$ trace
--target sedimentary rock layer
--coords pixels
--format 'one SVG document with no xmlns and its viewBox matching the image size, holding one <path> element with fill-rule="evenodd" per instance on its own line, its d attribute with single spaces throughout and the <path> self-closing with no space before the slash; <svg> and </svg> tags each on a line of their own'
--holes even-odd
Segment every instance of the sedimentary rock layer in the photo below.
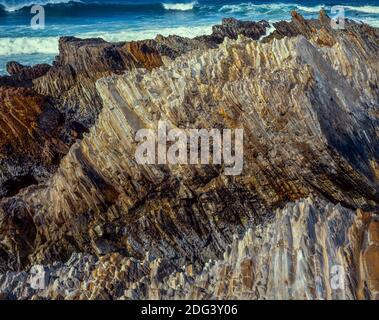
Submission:
<svg viewBox="0 0 379 320">
<path fill-rule="evenodd" d="M 21 189 L 33 184 L 37 184 L 39 180 L 49 176 L 49 168 L 56 167 L 59 163 L 60 158 L 68 152 L 68 147 L 62 139 L 63 127 L 62 115 L 53 107 L 51 101 L 29 89 L 25 88 L 0 88 L 0 197 L 16 195 Z"/>
<path fill-rule="evenodd" d="M 35 126 L 34 130 L 39 132 L 38 136 L 29 135 L 28 143 L 23 145 L 23 156 L 21 162 L 14 159 L 17 153 L 13 156 L 8 152 L 0 151 L 2 162 L 0 169 L 0 197 L 16 193 L 24 187 L 33 183 L 36 179 L 40 182 L 47 179 L 56 169 L 61 159 L 68 151 L 69 147 L 93 125 L 102 107 L 102 100 L 95 87 L 96 80 L 114 73 L 119 74 L 125 71 L 137 68 L 143 68 L 150 70 L 163 65 L 162 58 L 174 59 L 180 55 L 193 50 L 203 50 L 217 47 L 225 37 L 236 38 L 239 33 L 255 39 L 264 35 L 268 26 L 267 22 L 241 22 L 234 19 L 224 19 L 221 25 L 215 26 L 212 35 L 191 39 L 174 36 L 167 37 L 159 36 L 154 40 L 131 42 L 124 42 L 115 44 L 109 43 L 101 39 L 88 39 L 84 40 L 71 37 L 60 38 L 59 48 L 60 52 L 52 67 L 45 64 L 31 67 L 22 65 L 14 61 L 7 64 L 8 76 L 0 77 L 0 88 L 3 96 L 13 95 L 6 103 L 4 99 L 0 101 L 0 112 L 13 108 L 19 108 L 17 100 L 23 103 L 23 117 L 30 120 L 35 118 L 34 109 L 27 106 L 34 103 L 32 95 L 41 100 L 48 101 L 50 106 L 49 110 L 55 109 L 54 114 L 59 115 L 59 124 L 52 118 L 50 123 L 44 122 L 44 128 L 39 128 L 39 121 L 30 122 L 26 126 Z M 40 149 L 42 153 L 49 154 L 54 161 L 42 161 L 29 149 L 29 145 L 34 150 Z M 3 126 L 2 130 L 6 136 L 12 137 L 15 127 L 11 122 L 9 126 Z M 7 139 L 4 143 L 11 150 L 19 148 L 18 140 Z M 52 131 L 59 132 L 54 141 L 50 139 L 49 134 L 44 134 L 47 127 Z M 12 192 L 7 191 L 10 184 L 15 185 Z M 60 144 L 61 139 L 68 148 L 62 148 Z M 47 140 L 51 140 L 50 144 L 43 143 Z M 0 114 L 3 118 L 9 116 Z M 24 90 L 20 88 L 27 88 L 31 90 Z"/>
<path fill-rule="evenodd" d="M 232 19 L 224 19 L 221 25 L 213 26 L 213 34 L 192 39 L 175 36 L 164 37 L 159 35 L 153 40 L 113 43 L 107 42 L 101 39 L 79 39 L 72 37 L 64 37 L 60 39 L 59 46 L 60 53 L 51 69 L 43 76 L 34 81 L 34 89 L 41 94 L 51 96 L 59 100 L 59 108 L 78 122 L 88 127 L 93 125 L 102 107 L 102 101 L 95 88 L 95 81 L 114 73 L 119 74 L 137 68 L 144 68 L 148 70 L 161 66 L 163 56 L 173 59 L 185 53 L 196 49 L 203 50 L 216 47 L 227 37 L 234 39 L 241 34 L 253 39 L 258 39 L 264 35 L 269 25 L 265 22 L 243 22 Z"/>
<path fill-rule="evenodd" d="M 372 299 L 379 298 L 379 267 L 378 263 L 379 243 L 378 237 L 379 217 L 362 211 L 357 212 L 316 199 L 309 198 L 293 203 L 289 203 L 282 209 L 278 210 L 263 225 L 250 228 L 242 238 L 235 234 L 232 244 L 226 249 L 223 259 L 208 261 L 200 272 L 196 272 L 192 263 L 177 268 L 168 258 L 153 259 L 148 253 L 142 260 L 124 257 L 117 253 L 106 255 L 99 258 L 83 254 L 75 254 L 65 263 L 57 263 L 46 266 L 34 266 L 29 272 L 17 273 L 9 272 L 0 277 L 0 289 L 4 298 L 41 299 L 339 299 Z M 44 287 L 38 290 L 37 278 Z"/>
<path fill-rule="evenodd" d="M 61 39 L 61 52 L 66 43 L 77 47 L 61 56 L 45 76 L 33 81 L 39 94 L 55 96 L 55 92 L 64 92 L 64 102 L 78 95 L 83 104 L 75 116 L 89 114 L 89 100 L 101 96 L 101 108 L 92 110 L 100 115 L 89 133 L 75 143 L 60 163 L 57 172 L 45 182 L 21 191 L 16 196 L 0 201 L 0 267 L 4 270 L 21 270 L 40 263 L 45 265 L 58 261 L 66 261 L 74 252 L 83 252 L 89 256 L 67 264 L 80 264 L 82 259 L 92 259 L 86 273 L 92 273 L 96 284 L 70 295 L 55 288 L 55 295 L 72 297 L 191 298 L 377 298 L 377 216 L 379 201 L 378 165 L 379 153 L 378 133 L 379 69 L 378 61 L 379 45 L 377 29 L 348 22 L 346 31 L 331 30 L 329 20 L 322 12 L 318 21 L 307 21 L 298 15 L 275 36 L 259 41 L 234 33 L 217 47 L 217 40 L 207 47 L 165 59 L 157 48 L 147 53 L 143 43 L 109 45 L 101 40 L 93 40 L 88 48 L 78 39 Z M 157 129 L 158 121 L 165 121 L 170 128 L 192 129 L 194 128 L 244 129 L 244 169 L 240 176 L 227 176 L 223 165 L 140 165 L 135 161 L 136 133 L 141 128 Z M 103 76 L 117 63 L 124 64 L 118 69 L 129 70 L 93 82 L 99 75 L 92 77 L 83 58 L 88 50 L 98 70 L 107 63 Z M 331 290 L 329 271 L 334 263 L 343 267 L 350 276 L 343 291 Z M 131 277 L 126 288 L 117 286 L 103 276 L 119 269 Z M 50 79 L 61 72 L 72 73 L 64 79 L 81 79 L 79 75 L 89 74 L 85 80 L 55 83 Z M 189 41 L 170 37 L 163 40 L 187 48 Z M 129 55 L 130 68 L 117 57 L 121 51 Z M 105 263 L 91 270 L 96 255 Z M 186 273 L 173 274 L 183 265 L 188 267 Z M 83 101 L 85 81 L 91 89 Z M 205 266 L 208 260 L 218 261 L 215 266 Z M 150 270 L 155 270 L 157 278 L 151 277 Z M 245 235 L 239 244 L 235 237 Z M 140 54 L 144 52 L 143 58 L 130 59 Z M 12 281 L 8 274 L 2 281 Z M 76 282 L 86 282 L 85 275 Z M 102 60 L 105 51 L 110 59 Z M 228 274 L 230 282 L 221 280 Z"/>
</svg>

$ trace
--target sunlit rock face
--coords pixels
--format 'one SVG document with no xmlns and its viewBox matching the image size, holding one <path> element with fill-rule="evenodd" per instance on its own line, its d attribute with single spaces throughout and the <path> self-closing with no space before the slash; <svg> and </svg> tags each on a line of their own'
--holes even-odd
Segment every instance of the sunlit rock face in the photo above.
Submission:
<svg viewBox="0 0 379 320">
<path fill-rule="evenodd" d="M 100 39 L 80 39 L 72 37 L 64 37 L 60 39 L 59 48 L 60 52 L 52 66 L 44 64 L 28 67 L 14 61 L 7 63 L 8 76 L 0 76 L 1 99 L 0 103 L 1 113 L 13 108 L 18 109 L 22 103 L 23 114 L 19 117 L 29 120 L 26 125 L 24 119 L 3 115 L 11 123 L 2 126 L 2 133 L 9 138 L 17 131 L 29 126 L 35 127 L 29 130 L 39 131 L 39 135 L 27 134 L 28 143 L 23 145 L 24 150 L 19 161 L 14 159 L 18 152 L 0 150 L 0 154 L 3 164 L 0 168 L 0 196 L 14 195 L 29 185 L 46 181 L 56 170 L 61 160 L 67 153 L 71 145 L 85 133 L 95 122 L 102 108 L 102 100 L 96 89 L 95 83 L 98 79 L 137 68 L 143 68 L 149 70 L 159 67 L 163 64 L 162 59 L 173 59 L 191 50 L 204 50 L 217 47 L 226 36 L 235 40 L 240 33 L 255 40 L 266 34 L 267 22 L 243 22 L 233 19 L 224 19 L 221 25 L 214 26 L 212 34 L 191 39 L 176 36 L 164 37 L 159 35 L 153 40 L 126 42 L 113 44 Z M 7 146 L 7 150 L 14 150 L 20 148 L 19 139 L 4 139 L 3 143 Z M 41 110 L 45 110 L 47 103 L 49 112 L 36 116 L 34 107 L 36 99 L 41 101 Z M 40 154 L 51 160 L 40 161 Z M 54 139 L 50 139 L 50 130 L 54 132 Z M 29 152 L 31 148 L 39 154 Z M 15 127 L 12 122 L 16 123 L 20 128 Z M 40 121 L 44 128 L 39 128 Z M 44 142 L 52 140 L 48 145 Z M 49 133 L 45 135 L 46 127 Z"/>
<path fill-rule="evenodd" d="M 378 135 L 378 52 L 378 30 L 349 22 L 345 31 L 330 30 L 330 22 L 323 13 L 317 22 L 309 22 L 294 14 L 292 25 L 282 28 L 281 34 L 258 41 L 242 36 L 237 39 L 226 38 L 221 44 L 186 52 L 176 57 L 148 55 L 143 58 L 158 64 L 151 68 L 131 68 L 126 72 L 102 78 L 92 85 L 101 102 L 98 119 L 88 134 L 72 146 L 54 175 L 44 183 L 23 190 L 15 196 L 0 201 L 0 263 L 2 271 L 26 269 L 36 264 L 50 265 L 58 282 L 44 292 L 27 291 L 29 296 L 79 298 L 166 298 L 331 299 L 376 298 L 378 290 L 377 216 L 379 200 L 378 167 L 379 150 Z M 240 176 L 226 176 L 224 166 L 204 165 L 140 165 L 135 161 L 136 133 L 141 128 L 157 129 L 158 121 L 165 121 L 170 128 L 193 129 L 227 128 L 244 130 L 244 167 Z M 59 268 L 82 268 L 72 291 Z M 347 275 L 342 288 L 335 289 L 333 266 L 341 267 Z M 1 277 L 1 291 L 19 298 L 19 291 L 7 291 L 16 273 Z M 107 276 L 115 272 L 123 285 L 117 285 Z M 107 46 L 100 40 L 93 43 L 93 50 Z M 45 80 L 40 77 L 40 90 L 56 90 L 42 85 Z M 54 66 L 45 77 L 53 76 Z M 128 43 L 130 53 L 137 49 Z M 61 261 L 60 265 L 52 266 L 53 261 Z M 23 282 L 29 275 L 22 272 Z M 81 61 L 80 55 L 72 60 Z M 77 257 L 76 252 L 86 253 Z"/>
<path fill-rule="evenodd" d="M 377 263 L 370 258 L 378 254 L 377 241 L 373 239 L 377 231 L 378 216 L 360 211 L 354 212 L 339 205 L 335 206 L 320 200 L 309 198 L 295 203 L 289 203 L 282 209 L 276 211 L 273 219 L 257 228 L 249 230 L 242 239 L 235 238 L 232 245 L 226 252 L 223 260 L 210 265 L 197 280 L 209 278 L 208 295 L 224 299 L 363 299 L 378 299 L 378 282 Z M 193 290 L 191 294 L 198 294 L 199 291 Z"/>
<path fill-rule="evenodd" d="M 185 53 L 196 49 L 201 50 L 217 47 L 226 37 L 234 39 L 240 34 L 256 40 L 266 34 L 266 30 L 269 26 L 267 22 L 243 22 L 233 19 L 224 19 L 220 25 L 214 26 L 212 34 L 191 39 L 175 36 L 164 37 L 159 35 L 153 40 L 113 43 L 107 42 L 101 39 L 80 39 L 73 37 L 62 37 L 59 42 L 59 54 L 52 68 L 44 75 L 34 80 L 33 86 L 38 93 L 56 98 L 58 108 L 69 117 L 87 127 L 93 125 L 102 108 L 102 101 L 95 87 L 96 80 L 114 74 L 119 74 L 137 68 L 151 70 L 162 65 L 162 56 L 173 59 Z"/>
</svg>

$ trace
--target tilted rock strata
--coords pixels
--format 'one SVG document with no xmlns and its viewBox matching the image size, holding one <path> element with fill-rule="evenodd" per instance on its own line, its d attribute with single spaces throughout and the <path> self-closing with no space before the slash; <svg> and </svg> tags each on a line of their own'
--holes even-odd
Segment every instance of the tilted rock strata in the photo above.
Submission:
<svg viewBox="0 0 379 320">
<path fill-rule="evenodd" d="M 379 225 L 379 216 L 361 211 L 357 212 L 316 199 L 309 198 L 295 203 L 289 203 L 282 209 L 276 211 L 274 215 L 261 226 L 250 228 L 242 238 L 235 236 L 232 244 L 226 249 L 223 259 L 207 262 L 203 270 L 196 272 L 192 264 L 188 264 L 179 268 L 172 265 L 171 261 L 164 258 L 154 259 L 148 254 L 140 261 L 116 253 L 97 258 L 89 255 L 75 254 L 65 263 L 34 267 L 30 272 L 16 273 L 6 273 L 0 277 L 0 291 L 6 299 L 204 299 L 372 299 L 379 298 L 379 262 L 377 258 L 379 251 L 378 229 Z M 35 288 L 36 271 L 41 272 L 39 278 L 44 280 L 44 289 Z"/>
<path fill-rule="evenodd" d="M 37 184 L 39 179 L 46 178 L 50 174 L 49 169 L 59 164 L 59 159 L 68 152 L 68 145 L 62 140 L 63 126 L 61 114 L 53 108 L 52 103 L 44 97 L 37 94 L 30 89 L 22 88 L 0 88 L 0 198 L 6 196 L 11 196 L 17 194 L 19 190 L 26 187 L 31 184 Z"/>
<path fill-rule="evenodd" d="M 160 35 L 153 40 L 122 42 L 113 44 L 100 39 L 79 39 L 72 37 L 64 37 L 59 40 L 59 54 L 53 66 L 46 75 L 34 80 L 34 88 L 41 94 L 51 96 L 59 100 L 59 109 L 65 112 L 75 120 L 88 127 L 93 125 L 102 107 L 102 101 L 97 92 L 95 86 L 96 80 L 113 74 L 117 74 L 137 68 L 153 69 L 162 65 L 162 57 L 168 57 L 173 59 L 192 50 L 203 50 L 217 47 L 227 37 L 235 40 L 240 33 L 253 39 L 258 39 L 266 34 L 266 30 L 270 25 L 266 22 L 243 22 L 232 18 L 223 20 L 221 25 L 213 26 L 213 34 L 192 39 L 175 36 L 164 37 Z"/>
<path fill-rule="evenodd" d="M 357 46 L 345 51 L 344 34 L 335 38 L 338 45 L 320 48 L 302 36 L 277 40 L 264 44 L 241 37 L 238 41 L 226 40 L 218 49 L 192 53 L 180 57 L 165 66 L 149 71 L 141 69 L 98 81 L 97 88 L 104 102 L 104 107 L 95 126 L 83 140 L 72 147 L 69 153 L 63 160 L 58 171 L 45 187 L 40 185 L 2 203 L 1 215 L 31 217 L 37 233 L 26 238 L 20 232 L 15 236 L 7 231 L 10 224 L 17 230 L 18 226 L 10 218 L 0 224 L 2 249 L 10 255 L 4 263 L 17 268 L 34 263 L 48 262 L 67 259 L 73 251 L 93 252 L 100 255 L 116 252 L 139 258 L 148 250 L 153 257 L 169 257 L 178 264 L 193 260 L 196 268 L 200 268 L 204 262 L 221 256 L 234 234 L 242 234 L 252 219 L 257 223 L 263 219 L 263 215 L 290 200 L 294 201 L 313 193 L 352 208 L 376 209 L 378 205 L 378 184 L 375 169 L 378 157 L 378 143 L 376 118 L 367 111 L 375 107 L 373 96 L 360 94 L 368 90 L 366 82 L 361 82 L 359 90 L 338 68 L 361 57 L 364 47 Z M 137 144 L 134 140 L 136 130 L 143 128 L 156 128 L 158 119 L 165 120 L 173 127 L 190 128 L 245 128 L 245 166 L 242 176 L 225 177 L 221 166 L 140 166 L 135 163 L 134 155 Z M 372 82 L 377 83 L 377 69 L 375 64 L 355 65 L 355 76 L 367 74 Z M 27 252 L 21 252 L 19 245 L 24 250 L 27 244 L 32 244 Z"/>
<path fill-rule="evenodd" d="M 13 61 L 7 63 L 7 71 L 10 75 L 12 78 L 12 76 L 18 79 L 21 84 L 24 82 L 31 81 L 40 77 L 44 75 L 50 70 L 51 66 L 47 64 L 38 64 L 31 67 L 32 66 L 25 66 L 17 62 Z"/>
<path fill-rule="evenodd" d="M 36 264 L 67 260 L 75 251 L 100 256 L 104 262 L 110 259 L 129 263 L 133 282 L 137 282 L 127 297 L 157 296 L 166 297 L 209 297 L 294 298 L 334 297 L 328 286 L 326 269 L 299 269 L 300 278 L 310 282 L 309 288 L 288 277 L 287 269 L 279 267 L 276 280 L 269 275 L 254 273 L 254 279 L 246 279 L 239 284 L 212 282 L 208 293 L 204 282 L 200 291 L 179 291 L 179 284 L 188 282 L 181 276 L 166 293 L 160 290 L 162 279 L 182 266 L 187 265 L 191 274 L 200 275 L 207 260 L 220 260 L 235 236 L 244 234 L 250 226 L 264 225 L 270 214 L 289 201 L 295 202 L 312 194 L 350 209 L 336 208 L 347 215 L 340 225 L 344 232 L 355 223 L 353 213 L 357 208 L 377 212 L 379 199 L 377 114 L 378 100 L 378 38 L 374 28 L 367 38 L 367 27 L 352 27 L 355 31 L 335 32 L 322 27 L 323 15 L 311 36 L 301 35 L 257 42 L 242 36 L 235 40 L 226 39 L 218 48 L 192 51 L 173 60 L 162 59 L 163 66 L 152 69 L 135 69 L 136 65 L 128 72 L 99 80 L 96 85 L 96 93 L 102 100 L 102 108 L 97 123 L 82 140 L 73 145 L 54 176 L 45 183 L 23 190 L 17 196 L 0 201 L 0 270 L 21 270 Z M 241 176 L 224 176 L 224 166 L 142 166 L 135 163 L 134 154 L 138 145 L 134 138 L 137 130 L 143 128 L 156 129 L 158 120 L 168 121 L 170 128 L 243 128 L 245 132 L 244 153 L 245 166 Z M 354 286 L 345 291 L 345 298 L 375 297 L 377 293 L 377 247 L 367 247 L 355 239 L 345 237 L 343 242 L 331 242 L 334 247 L 357 248 L 354 254 L 338 255 L 335 262 L 349 269 L 359 265 L 347 260 L 364 254 L 365 268 L 350 272 L 357 281 L 349 280 Z M 121 297 L 110 284 L 105 292 L 100 290 L 110 281 L 106 279 L 89 289 L 89 297 Z M 159 279 L 138 287 L 149 265 L 161 259 L 166 261 L 157 272 Z M 332 206 L 312 204 L 310 199 L 307 206 L 317 206 L 316 220 L 324 224 Z M 95 268 L 94 278 L 113 273 L 114 268 L 108 265 Z M 299 224 L 294 231 L 313 240 L 323 241 L 308 233 L 307 224 Z M 264 258 L 257 264 L 247 261 L 244 270 L 263 270 Z M 291 250 L 309 255 L 313 247 L 309 244 Z M 376 223 L 369 225 L 369 239 L 376 239 Z M 316 276 L 321 276 L 320 289 L 311 289 Z M 293 280 L 293 291 L 277 286 Z M 294 262 L 287 255 L 283 263 L 276 262 L 275 268 Z M 292 230 L 282 235 L 284 243 L 289 243 Z M 229 255 L 219 264 L 228 270 Z M 318 34 L 326 35 L 330 41 L 317 41 Z M 107 44 L 93 39 L 107 52 Z M 263 289 L 255 279 L 267 280 Z M 144 61 L 156 61 L 153 55 L 144 57 Z M 328 258 L 315 257 L 315 263 L 320 263 Z M 332 249 L 324 255 L 336 257 Z M 291 205 L 287 206 L 288 216 L 292 216 Z M 246 283 L 254 290 L 246 292 Z M 53 67 L 44 77 L 55 72 Z"/>
<path fill-rule="evenodd" d="M 0 112 L 4 112 L 8 109 L 19 108 L 17 100 L 23 103 L 23 116 L 30 121 L 26 126 L 34 126 L 34 132 L 38 131 L 38 135 L 31 134 L 22 146 L 22 157 L 17 158 L 18 154 L 16 150 L 20 148 L 19 139 L 5 139 L 4 144 L 10 150 L 15 150 L 13 155 L 8 151 L 0 150 L 0 156 L 3 163 L 0 167 L 0 197 L 16 194 L 23 188 L 44 180 L 54 173 L 62 157 L 67 153 L 69 148 L 94 123 L 102 107 L 102 101 L 95 87 L 96 79 L 136 68 L 145 68 L 149 70 L 161 66 L 163 57 L 174 59 L 185 52 L 216 47 L 226 37 L 236 38 L 239 33 L 257 39 L 265 34 L 268 25 L 264 22 L 243 22 L 232 19 L 224 19 L 221 25 L 215 26 L 212 35 L 192 39 L 173 36 L 169 37 L 158 36 L 155 40 L 151 40 L 113 44 L 100 39 L 88 39 L 84 40 L 70 37 L 60 39 L 60 53 L 52 67 L 48 65 L 25 66 L 13 61 L 7 64 L 7 71 L 11 75 L 0 77 L 0 86 L 4 96 L 11 92 L 13 98 L 0 100 Z M 35 115 L 29 105 L 34 105 L 33 95 L 41 100 L 49 101 L 50 122 L 42 121 L 44 128 L 39 128 L 40 122 L 33 121 Z M 5 136 L 12 137 L 15 131 L 23 130 L 23 125 L 16 129 L 12 122 L 7 126 L 2 127 Z M 45 133 L 47 126 L 49 131 L 55 131 L 54 139 L 50 139 L 50 133 Z M 42 155 L 34 153 L 37 148 Z M 18 88 L 30 88 L 30 90 L 23 90 Z M 63 149 L 62 142 L 67 146 Z M 46 144 L 47 139 L 52 143 Z M 59 124 L 55 119 L 59 117 Z"/>
<path fill-rule="evenodd" d="M 42 76 L 47 73 L 51 66 L 46 64 L 42 64 L 36 65 L 32 67 L 23 65 L 15 61 L 7 62 L 7 71 L 9 74 L 9 76 L 0 76 L 0 87 L 23 87 L 32 88 L 32 81 L 37 78 Z"/>
</svg>

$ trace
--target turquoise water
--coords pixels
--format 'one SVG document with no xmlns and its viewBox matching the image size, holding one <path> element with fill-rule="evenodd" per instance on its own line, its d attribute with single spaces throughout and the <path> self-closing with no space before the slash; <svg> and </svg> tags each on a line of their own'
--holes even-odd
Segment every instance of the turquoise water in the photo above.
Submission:
<svg viewBox="0 0 379 320">
<path fill-rule="evenodd" d="M 325 8 L 328 12 L 333 5 L 342 5 L 346 8 L 345 13 L 348 18 L 366 22 L 379 28 L 379 0 L 371 1 L 320 1 L 314 0 L 292 1 L 270 1 L 204 0 L 193 1 L 115 0 L 102 1 L 90 0 L 77 1 L 59 0 L 44 0 L 26 1 L 22 0 L 6 1 L 0 0 L 0 73 L 5 73 L 5 63 L 10 60 L 16 60 L 26 64 L 31 64 L 45 62 L 50 64 L 58 52 L 58 37 L 65 35 L 72 35 L 85 38 L 92 37 L 101 37 L 110 41 L 121 41 L 151 38 L 159 33 L 164 35 L 175 34 L 191 37 L 211 33 L 211 26 L 220 22 L 222 18 L 231 16 L 242 19 L 265 20 L 272 22 L 284 19 L 289 19 L 289 11 L 295 9 L 307 17 L 315 17 L 320 9 Z M 30 25 L 33 15 L 30 11 L 33 3 L 41 4 L 44 8 L 46 17 L 45 28 L 41 30 L 33 30 Z"/>
</svg>

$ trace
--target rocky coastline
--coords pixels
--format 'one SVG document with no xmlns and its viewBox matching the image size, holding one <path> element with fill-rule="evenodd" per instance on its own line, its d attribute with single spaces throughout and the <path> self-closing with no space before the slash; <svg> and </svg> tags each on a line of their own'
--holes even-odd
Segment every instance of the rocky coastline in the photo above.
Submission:
<svg viewBox="0 0 379 320">
<path fill-rule="evenodd" d="M 334 30 L 327 15 L 321 10 L 318 19 L 307 20 L 294 11 L 291 20 L 274 23 L 275 31 L 270 33 L 267 21 L 249 22 L 228 18 L 213 28 L 213 34 L 192 39 L 175 36 L 158 36 L 151 40 L 117 43 L 96 39 L 60 38 L 59 53 L 52 65 L 24 66 L 12 61 L 7 66 L 9 75 L 0 78 L 0 299 L 379 299 L 379 29 L 347 20 L 345 30 Z M 241 176 L 225 176 L 223 166 L 138 165 L 134 158 L 136 148 L 135 133 L 142 128 L 156 128 L 158 120 L 165 120 L 173 128 L 244 128 L 244 170 Z M 332 288 L 330 271 L 334 266 L 342 267 L 346 275 L 343 288 Z M 36 272 L 43 272 L 44 288 L 34 288 L 32 282 Z"/>
</svg>

